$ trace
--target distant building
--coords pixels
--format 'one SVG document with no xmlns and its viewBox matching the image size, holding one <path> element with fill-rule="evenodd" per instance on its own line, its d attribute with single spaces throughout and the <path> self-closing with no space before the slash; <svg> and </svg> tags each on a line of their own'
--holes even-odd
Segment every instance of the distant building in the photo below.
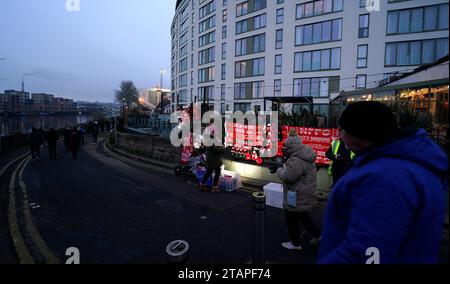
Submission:
<svg viewBox="0 0 450 284">
<path fill-rule="evenodd" d="M 33 102 L 33 105 L 32 110 L 35 112 L 55 112 L 54 95 L 47 94 L 43 93 L 34 93 L 30 95 Z"/>
<path fill-rule="evenodd" d="M 28 112 L 32 110 L 33 101 L 32 101 L 30 97 L 30 93 L 26 92 L 19 91 L 13 90 L 5 90 L 4 94 L 1 94 L 2 98 L 1 100 L 2 104 L 2 107 L 3 111 L 8 112 L 17 113 Z"/>
<path fill-rule="evenodd" d="M 145 89 L 140 91 L 139 94 L 139 100 L 141 104 L 153 111 L 154 110 L 163 110 L 167 107 L 166 106 L 171 104 L 171 90 L 167 89 L 153 88 L 149 89 Z"/>
</svg>

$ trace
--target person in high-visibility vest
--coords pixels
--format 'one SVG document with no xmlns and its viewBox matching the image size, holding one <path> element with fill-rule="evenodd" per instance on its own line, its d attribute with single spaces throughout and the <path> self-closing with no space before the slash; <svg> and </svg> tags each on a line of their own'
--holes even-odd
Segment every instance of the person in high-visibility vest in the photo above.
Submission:
<svg viewBox="0 0 450 284">
<path fill-rule="evenodd" d="M 345 146 L 344 142 L 340 139 L 332 142 L 330 147 L 325 156 L 331 161 L 328 171 L 329 176 L 332 176 L 333 180 L 333 184 L 336 184 L 341 177 L 345 174 L 346 170 L 351 162 L 355 158 L 355 154 L 348 150 Z"/>
</svg>

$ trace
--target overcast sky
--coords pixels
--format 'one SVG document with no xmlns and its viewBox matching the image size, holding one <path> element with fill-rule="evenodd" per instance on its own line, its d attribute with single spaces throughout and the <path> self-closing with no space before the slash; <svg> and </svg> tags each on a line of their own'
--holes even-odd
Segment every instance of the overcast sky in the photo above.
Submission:
<svg viewBox="0 0 450 284">
<path fill-rule="evenodd" d="M 44 92 L 67 98 L 79 100 L 109 102 L 113 101 L 114 90 L 118 88 L 121 80 L 132 80 L 138 88 L 149 88 L 159 85 L 161 68 L 167 69 L 163 86 L 168 88 L 170 84 L 170 50 L 171 46 L 170 29 L 175 9 L 175 0 L 80 0 L 80 12 L 70 12 L 66 11 L 66 2 L 75 0 L 0 0 L 0 92 L 6 89 L 21 89 L 21 79 L 25 76 L 25 89 L 29 92 Z"/>
</svg>

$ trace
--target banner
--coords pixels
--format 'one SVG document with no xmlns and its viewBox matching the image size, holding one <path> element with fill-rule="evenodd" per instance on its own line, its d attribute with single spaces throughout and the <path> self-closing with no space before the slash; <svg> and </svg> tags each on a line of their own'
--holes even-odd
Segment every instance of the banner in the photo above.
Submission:
<svg viewBox="0 0 450 284">
<path fill-rule="evenodd" d="M 310 146 L 316 153 L 317 157 L 316 164 L 323 165 L 329 165 L 330 161 L 326 157 L 326 153 L 331 145 L 332 141 L 339 139 L 339 129 L 327 129 L 311 128 L 299 127 L 287 126 L 283 126 L 282 129 L 283 145 L 288 136 L 291 129 L 295 129 L 299 135 L 302 140 L 303 144 Z"/>
</svg>

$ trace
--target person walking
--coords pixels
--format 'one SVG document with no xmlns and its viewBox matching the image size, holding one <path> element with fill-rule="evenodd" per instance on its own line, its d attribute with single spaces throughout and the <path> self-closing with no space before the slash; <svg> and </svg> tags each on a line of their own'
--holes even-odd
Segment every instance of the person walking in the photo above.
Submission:
<svg viewBox="0 0 450 284">
<path fill-rule="evenodd" d="M 92 127 L 92 138 L 93 144 L 97 144 L 98 140 L 99 131 L 98 122 L 95 122 Z"/>
<path fill-rule="evenodd" d="M 73 159 L 76 160 L 78 156 L 78 150 L 80 146 L 80 139 L 78 131 L 76 127 L 75 126 L 69 136 L 69 146 Z"/>
<path fill-rule="evenodd" d="M 50 158 L 52 160 L 56 160 L 56 156 L 57 142 L 59 138 L 59 136 L 55 129 L 51 128 L 47 134 L 47 140 Z"/>
<path fill-rule="evenodd" d="M 448 157 L 438 145 L 429 138 L 426 130 L 409 128 L 399 129 L 395 115 L 384 105 L 377 102 L 360 102 L 348 105 L 339 121 L 342 138 L 348 148 L 357 155 L 351 168 L 332 190 L 324 219 L 323 233 L 318 260 L 319 264 L 353 264 L 376 263 L 383 264 L 438 263 L 440 247 L 444 223 L 445 203 L 445 192 L 448 188 Z"/>
<path fill-rule="evenodd" d="M 79 135 L 81 143 L 81 145 L 85 145 L 85 129 L 83 127 L 79 127 L 78 130 Z"/>
<path fill-rule="evenodd" d="M 352 161 L 355 155 L 350 151 L 346 147 L 344 142 L 341 137 L 340 139 L 332 142 L 330 147 L 326 153 L 326 157 L 331 161 L 330 165 L 328 169 L 328 175 L 333 177 L 333 184 L 336 184 L 339 180 L 346 172 Z"/>
<path fill-rule="evenodd" d="M 42 136 L 36 128 L 32 128 L 32 131 L 29 137 L 29 141 L 30 149 L 33 161 L 39 161 L 40 159 L 40 149 L 43 142 Z"/>
<path fill-rule="evenodd" d="M 289 250 L 302 250 L 299 223 L 301 223 L 308 232 L 312 235 L 311 244 L 318 245 L 321 235 L 320 231 L 312 219 L 309 214 L 316 208 L 317 202 L 316 190 L 317 186 L 317 171 L 315 161 L 317 156 L 309 146 L 303 144 L 296 130 L 292 130 L 285 142 L 285 150 L 287 161 L 283 166 L 277 170 L 277 174 L 283 183 L 284 200 L 283 204 L 290 241 L 281 244 L 283 247 Z"/>
<path fill-rule="evenodd" d="M 212 191 L 214 193 L 219 193 L 220 191 L 219 186 L 219 182 L 221 174 L 221 168 L 223 164 L 222 159 L 223 154 L 225 149 L 220 141 L 216 136 L 217 132 L 215 134 L 214 128 L 212 123 L 209 128 L 210 128 L 211 137 L 214 141 L 213 146 L 207 147 L 206 152 L 206 172 L 200 185 L 202 191 L 207 191 L 206 185 L 209 179 L 214 171 L 214 177 Z"/>
</svg>

